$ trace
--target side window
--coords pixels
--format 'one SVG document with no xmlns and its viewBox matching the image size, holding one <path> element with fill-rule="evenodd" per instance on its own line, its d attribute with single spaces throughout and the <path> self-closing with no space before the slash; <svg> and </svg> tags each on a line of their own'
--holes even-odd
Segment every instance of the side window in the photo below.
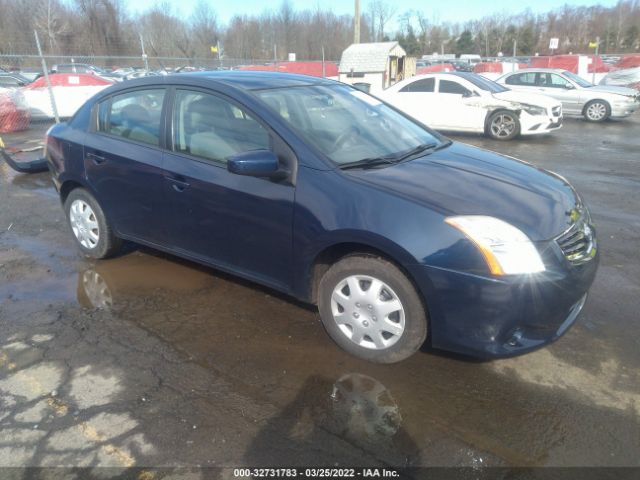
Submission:
<svg viewBox="0 0 640 480">
<path fill-rule="evenodd" d="M 465 87 L 456 82 L 447 80 L 440 80 L 439 85 L 439 93 L 453 94 L 457 94 L 462 95 L 470 92 Z"/>
<path fill-rule="evenodd" d="M 514 85 L 533 86 L 536 84 L 536 73 L 532 72 L 523 73 L 512 75 L 506 79 L 506 84 Z"/>
<path fill-rule="evenodd" d="M 200 92 L 185 90 L 177 90 L 174 105 L 173 121 L 174 129 L 174 151 L 180 152 L 219 162 L 225 162 L 228 156 L 248 151 L 262 149 L 270 149 L 270 139 L 268 131 L 246 112 L 240 108 L 224 99 L 213 95 Z"/>
<path fill-rule="evenodd" d="M 0 77 L 0 86 L 10 88 L 16 87 L 20 84 L 19 83 L 15 78 L 7 76 L 6 77 L 2 76 L 4 77 Z"/>
<path fill-rule="evenodd" d="M 434 77 L 418 80 L 411 83 L 402 88 L 399 92 L 434 92 L 435 88 L 435 78 Z"/>
<path fill-rule="evenodd" d="M 163 102 L 165 94 L 165 89 L 147 89 L 129 92 L 112 97 L 107 121 L 106 105 L 110 105 L 108 101 L 102 102 L 98 114 L 98 130 L 110 134 L 159 147 L 161 115 Z"/>
<path fill-rule="evenodd" d="M 569 83 L 567 80 L 560 76 L 556 74 L 547 74 L 547 86 L 553 88 L 565 88 L 565 86 Z"/>
</svg>

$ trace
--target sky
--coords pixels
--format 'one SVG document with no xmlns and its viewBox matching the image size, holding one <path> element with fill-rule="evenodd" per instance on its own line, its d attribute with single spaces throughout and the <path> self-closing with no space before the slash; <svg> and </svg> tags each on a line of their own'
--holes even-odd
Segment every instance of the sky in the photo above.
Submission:
<svg viewBox="0 0 640 480">
<path fill-rule="evenodd" d="M 411 9 L 425 12 L 433 22 L 454 22 L 471 20 L 495 13 L 518 13 L 528 8 L 534 13 L 545 12 L 559 7 L 564 4 L 575 5 L 597 5 L 612 6 L 616 4 L 617 0 L 515 0 L 483 0 L 479 1 L 447 0 L 445 8 L 443 2 L 419 0 L 387 0 L 387 3 L 395 5 L 398 14 Z M 224 25 L 234 14 L 250 14 L 261 13 L 265 10 L 277 10 L 283 0 L 245 0 L 217 2 L 213 0 L 210 4 Z M 296 10 L 313 9 L 318 5 L 323 9 L 331 9 L 337 14 L 349 14 L 353 12 L 354 0 L 289 0 Z M 178 12 L 182 15 L 188 16 L 198 0 L 163 0 L 173 7 L 174 13 Z M 140 12 L 158 3 L 158 0 L 122 0 L 131 12 Z M 361 10 L 366 13 L 368 0 L 361 0 Z M 391 31 L 395 29 L 394 23 L 391 27 Z"/>
</svg>

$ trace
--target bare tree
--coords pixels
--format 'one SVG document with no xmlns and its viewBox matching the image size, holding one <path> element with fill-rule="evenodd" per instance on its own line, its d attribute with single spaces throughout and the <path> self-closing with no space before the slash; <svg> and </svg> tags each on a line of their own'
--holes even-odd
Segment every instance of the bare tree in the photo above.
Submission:
<svg viewBox="0 0 640 480">
<path fill-rule="evenodd" d="M 381 41 L 385 38 L 384 31 L 385 27 L 390 20 L 392 19 L 396 12 L 396 6 L 392 4 L 388 3 L 384 0 L 372 0 L 369 4 L 369 8 L 372 24 L 375 25 L 375 34 L 373 35 L 376 41 Z"/>
</svg>

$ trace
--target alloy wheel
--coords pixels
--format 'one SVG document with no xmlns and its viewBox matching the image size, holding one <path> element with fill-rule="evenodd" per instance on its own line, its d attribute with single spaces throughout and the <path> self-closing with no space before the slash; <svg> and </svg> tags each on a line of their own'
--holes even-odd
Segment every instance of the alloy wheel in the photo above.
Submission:
<svg viewBox="0 0 640 480">
<path fill-rule="evenodd" d="M 510 115 L 506 114 L 500 114 L 495 117 L 491 123 L 490 127 L 492 132 L 495 137 L 503 138 L 508 137 L 513 133 L 516 128 L 516 122 L 514 118 Z"/>
<path fill-rule="evenodd" d="M 606 116 L 607 108 L 605 104 L 598 102 L 596 102 L 589 105 L 586 112 L 588 118 L 593 121 L 597 121 L 601 120 Z"/>
</svg>

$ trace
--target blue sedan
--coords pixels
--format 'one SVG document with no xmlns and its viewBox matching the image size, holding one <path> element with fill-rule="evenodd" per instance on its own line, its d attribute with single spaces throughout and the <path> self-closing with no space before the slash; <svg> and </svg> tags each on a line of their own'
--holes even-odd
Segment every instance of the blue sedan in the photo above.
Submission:
<svg viewBox="0 0 640 480">
<path fill-rule="evenodd" d="M 344 84 L 319 78 L 263 72 L 216 72 L 145 78 L 110 87 L 89 100 L 70 121 L 52 127 L 47 134 L 46 158 L 74 238 L 83 254 L 96 259 L 116 255 L 123 240 L 139 243 L 238 275 L 318 306 L 324 327 L 337 344 L 354 355 L 374 362 L 393 363 L 409 357 L 429 339 L 433 347 L 484 357 L 508 356 L 532 350 L 559 338 L 576 321 L 596 272 L 599 254 L 589 210 L 565 178 L 526 163 L 448 140 L 374 97 Z"/>
</svg>

